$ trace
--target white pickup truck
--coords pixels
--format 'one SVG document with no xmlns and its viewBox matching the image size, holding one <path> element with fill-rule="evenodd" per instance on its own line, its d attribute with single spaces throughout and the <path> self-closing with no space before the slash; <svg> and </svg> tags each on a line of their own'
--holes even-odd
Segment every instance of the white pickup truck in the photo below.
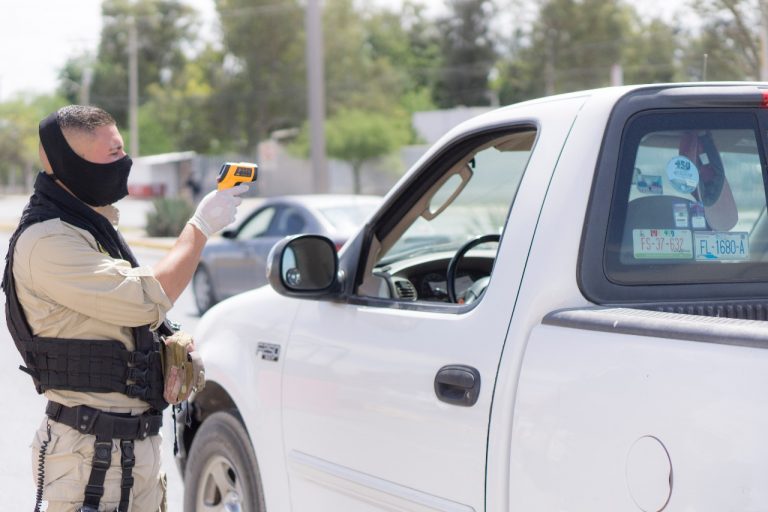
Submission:
<svg viewBox="0 0 768 512">
<path fill-rule="evenodd" d="M 185 474 L 185 511 L 352 512 L 381 511 L 768 511 L 768 228 L 766 201 L 768 158 L 768 83 L 695 83 L 609 88 L 544 98 L 493 111 L 459 125 L 433 146 L 388 194 L 383 205 L 338 255 L 331 241 L 311 234 L 285 239 L 272 249 L 269 286 L 244 293 L 217 305 L 202 318 L 195 336 L 207 368 L 208 385 L 189 402 L 181 421 L 179 462 Z"/>
</svg>

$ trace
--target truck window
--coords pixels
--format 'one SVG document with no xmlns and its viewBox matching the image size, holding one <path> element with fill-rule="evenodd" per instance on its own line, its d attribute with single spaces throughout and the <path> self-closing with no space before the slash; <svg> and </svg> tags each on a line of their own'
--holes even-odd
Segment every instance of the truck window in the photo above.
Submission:
<svg viewBox="0 0 768 512">
<path fill-rule="evenodd" d="M 763 170 L 765 163 L 757 114 L 743 111 L 677 113 L 654 112 L 638 115 L 629 121 L 620 152 L 616 191 L 613 199 L 606 251 L 606 274 L 611 281 L 622 284 L 710 283 L 747 281 L 765 275 L 768 228 L 766 221 L 766 190 Z"/>
<path fill-rule="evenodd" d="M 432 174 L 429 186 L 418 195 L 409 198 L 411 205 L 385 233 L 378 233 L 370 252 L 365 275 L 357 295 L 398 300 L 466 304 L 480 299 L 491 277 L 499 239 L 531 153 L 536 136 L 536 129 L 526 128 L 478 142 L 476 146 L 468 148 L 457 160 L 435 164 L 444 167 L 444 172 Z M 456 266 L 450 268 L 452 259 Z"/>
</svg>

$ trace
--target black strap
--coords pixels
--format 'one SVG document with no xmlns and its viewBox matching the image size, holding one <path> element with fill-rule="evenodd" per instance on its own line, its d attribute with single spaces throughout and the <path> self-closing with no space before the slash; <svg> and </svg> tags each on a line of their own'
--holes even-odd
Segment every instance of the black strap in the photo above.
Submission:
<svg viewBox="0 0 768 512">
<path fill-rule="evenodd" d="M 104 493 L 104 485 L 105 477 L 111 463 L 111 459 L 112 439 L 97 436 L 94 446 L 94 456 L 92 462 L 92 467 L 89 479 L 85 489 L 84 506 L 97 510 L 101 499 Z"/>
<path fill-rule="evenodd" d="M 46 413 L 51 420 L 62 423 L 83 433 L 96 436 L 91 473 L 85 489 L 85 495 L 82 510 L 97 510 L 104 493 L 104 481 L 111 462 L 112 439 L 119 439 L 121 451 L 121 496 L 117 512 L 127 512 L 130 500 L 130 494 L 134 484 L 132 472 L 135 465 L 134 440 L 141 439 L 158 434 L 162 425 L 162 414 L 154 410 L 135 417 L 128 414 L 108 413 L 86 406 L 68 407 L 56 402 L 49 401 L 46 407 Z"/>
<path fill-rule="evenodd" d="M 127 512 L 130 499 L 130 493 L 134 483 L 134 479 L 132 475 L 132 471 L 135 464 L 134 447 L 134 440 L 121 440 L 121 466 L 122 470 L 121 489 L 121 496 L 119 505 L 116 512 Z"/>
</svg>

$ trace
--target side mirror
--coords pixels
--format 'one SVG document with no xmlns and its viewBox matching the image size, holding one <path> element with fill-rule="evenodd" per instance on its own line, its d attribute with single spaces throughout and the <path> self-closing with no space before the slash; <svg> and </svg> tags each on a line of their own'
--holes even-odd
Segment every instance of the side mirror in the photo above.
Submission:
<svg viewBox="0 0 768 512">
<path fill-rule="evenodd" d="M 234 239 L 236 236 L 236 231 L 232 229 L 228 229 L 223 231 L 220 233 L 220 236 L 226 239 Z"/>
<path fill-rule="evenodd" d="M 273 246 L 268 257 L 267 276 L 270 284 L 278 293 L 288 296 L 309 298 L 325 296 L 337 292 L 340 288 L 340 283 L 338 277 L 338 258 L 334 243 L 326 237 L 317 235 L 296 235 L 282 240 Z"/>
</svg>

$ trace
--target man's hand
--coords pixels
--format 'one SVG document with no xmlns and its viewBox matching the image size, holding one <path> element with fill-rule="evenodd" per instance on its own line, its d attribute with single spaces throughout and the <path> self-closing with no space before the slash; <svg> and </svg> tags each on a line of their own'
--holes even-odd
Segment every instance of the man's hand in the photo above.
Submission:
<svg viewBox="0 0 768 512">
<path fill-rule="evenodd" d="M 193 216 L 188 222 L 194 226 L 208 238 L 234 221 L 237 208 L 241 203 L 243 199 L 238 196 L 248 191 L 248 185 L 242 184 L 237 186 L 222 190 L 216 190 L 209 193 L 202 199 Z"/>
</svg>

